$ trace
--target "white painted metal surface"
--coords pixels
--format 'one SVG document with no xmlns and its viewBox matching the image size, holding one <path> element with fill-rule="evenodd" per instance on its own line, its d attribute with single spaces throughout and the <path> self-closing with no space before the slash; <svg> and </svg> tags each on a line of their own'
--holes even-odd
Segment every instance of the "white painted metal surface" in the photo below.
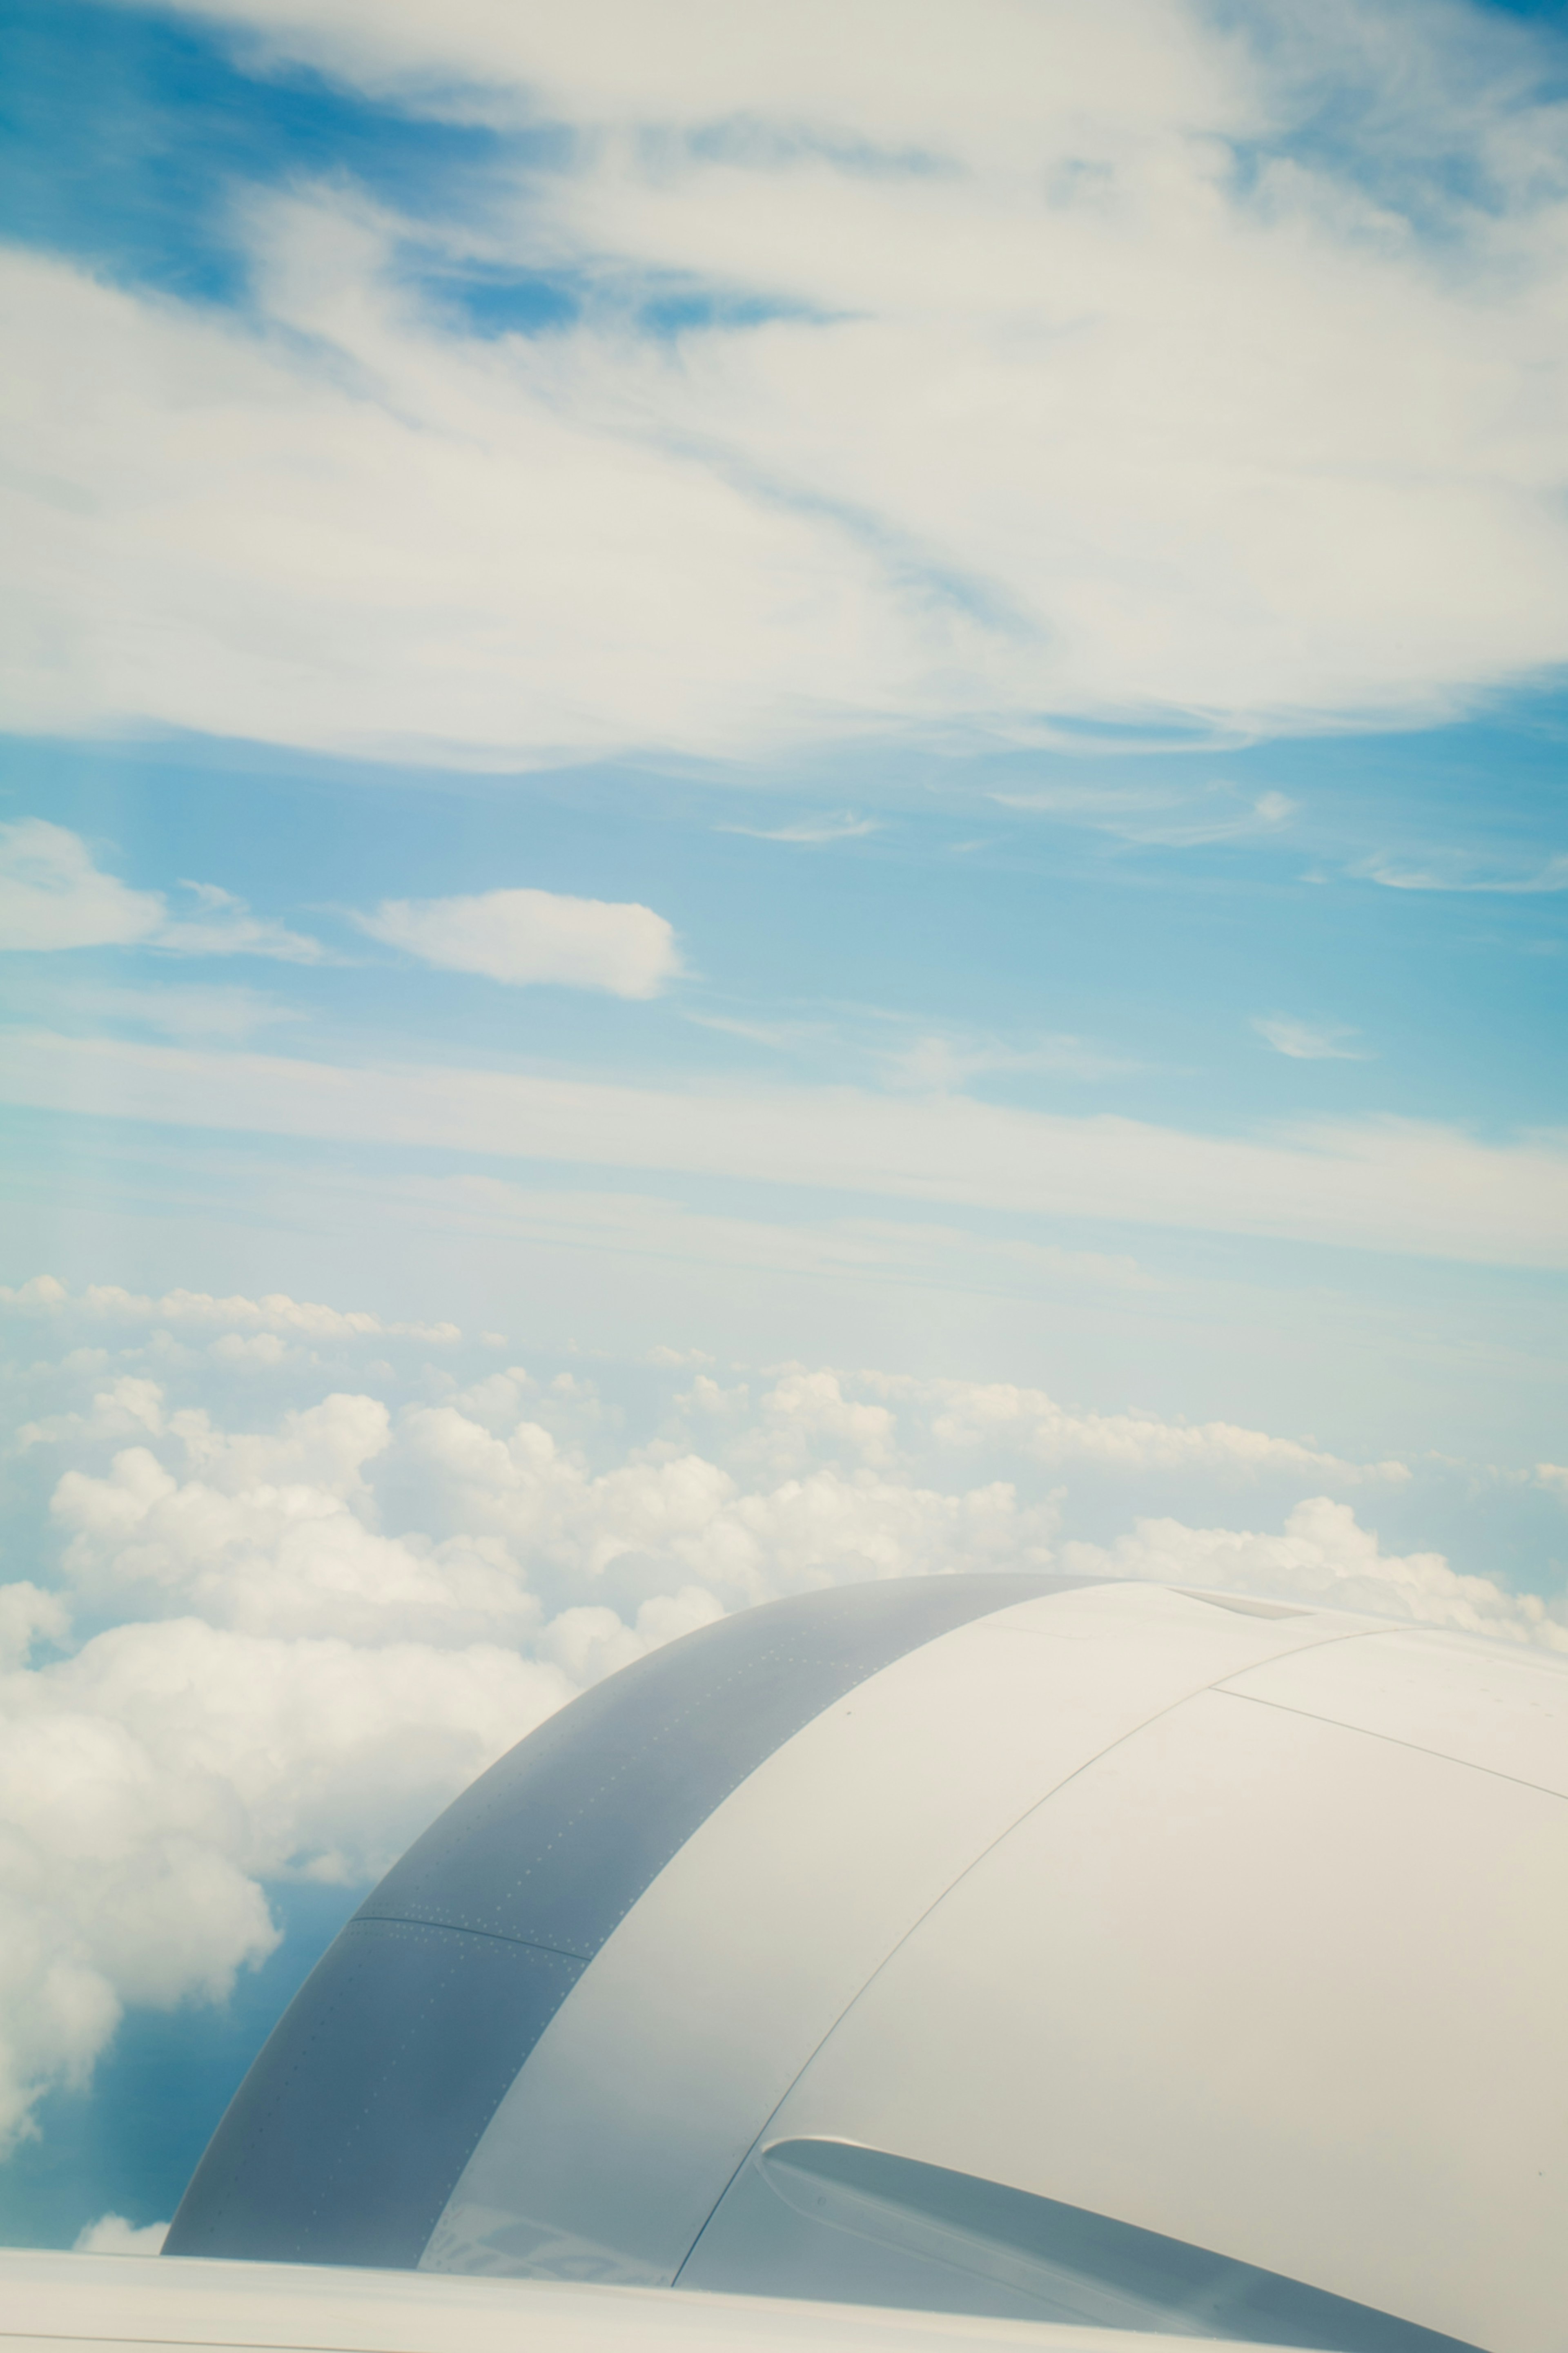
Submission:
<svg viewBox="0 0 1568 2353">
<path fill-rule="evenodd" d="M 786 1743 L 715 1811 L 626 1916 L 542 2037 L 470 2159 L 423 2259 L 428 2270 L 524 2269 L 537 2275 L 670 2282 L 754 2138 L 816 2050 L 884 1959 L 977 1857 L 1054 1789 L 1148 1720 L 1220 1679 L 1319 1644 L 1355 1644 L 1375 1623 L 1323 1611 L 1254 1617 L 1162 1588 L 1127 1583 L 1034 1599 L 958 1629 L 887 1667 Z"/>
<path fill-rule="evenodd" d="M 72 2348 L 277 2348 L 281 2353 L 1174 2353 L 1178 2340 L 1097 2330 L 1055 2329 L 998 2320 L 532 2281 L 460 2279 L 317 2267 L 0 2251 L 0 2344 L 11 2353 L 59 2353 Z"/>
<path fill-rule="evenodd" d="M 1423 1749 L 1568 1796 L 1568 1675 L 1561 1661 L 1541 1653 L 1433 1630 L 1388 1630 L 1373 1641 L 1339 1645 L 1268 1662 L 1229 1680 L 1227 1689 Z"/>
<path fill-rule="evenodd" d="M 1255 1697 L 1202 1692 L 1089 1763 L 979 1860 L 881 1968 L 758 2136 L 759 2146 L 803 2136 L 846 2138 L 1076 2205 L 1253 2264 L 1502 2353 L 1560 2353 L 1568 2340 L 1568 1804 L 1548 1790 L 1258 1699 L 1272 1680 L 1299 1689 L 1373 1672 L 1382 1636 L 1244 1674 Z M 683 2285 L 724 2277 L 723 2206 L 682 2275 Z M 1439 1738 L 1446 1660 L 1425 1721 Z M 1478 1737 L 1460 1710 L 1455 1740 L 1473 1747 Z M 1398 1720 L 1409 1729 L 1421 1709 L 1407 1693 Z"/>
</svg>

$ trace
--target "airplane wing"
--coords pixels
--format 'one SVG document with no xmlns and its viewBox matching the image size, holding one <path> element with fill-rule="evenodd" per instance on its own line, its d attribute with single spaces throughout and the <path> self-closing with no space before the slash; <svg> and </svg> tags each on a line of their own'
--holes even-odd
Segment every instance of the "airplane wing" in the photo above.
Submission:
<svg viewBox="0 0 1568 2353">
<path fill-rule="evenodd" d="M 34 2251 L 0 2251 L 0 2348 L 6 2353 L 145 2353 L 145 2348 L 191 2348 L 195 2353 L 1194 2353 L 1194 2337 L 1050 2326 L 1003 2319 L 663 2289 L 184 2258 L 154 2259 Z"/>
</svg>

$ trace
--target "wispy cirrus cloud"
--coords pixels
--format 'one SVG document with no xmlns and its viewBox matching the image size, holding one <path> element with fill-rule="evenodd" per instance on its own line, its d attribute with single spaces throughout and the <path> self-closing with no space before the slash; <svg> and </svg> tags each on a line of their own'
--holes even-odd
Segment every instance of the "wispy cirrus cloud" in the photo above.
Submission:
<svg viewBox="0 0 1568 2353">
<path fill-rule="evenodd" d="M 723 824 L 717 830 L 779 843 L 815 847 L 865 837 L 882 829 L 882 820 L 859 816 L 848 809 L 836 816 L 803 819 L 772 828 L 750 827 L 733 823 Z"/>
<path fill-rule="evenodd" d="M 1194 848 L 1277 834 L 1294 813 L 1294 803 L 1275 789 L 1252 796 L 1223 781 L 1188 789 L 1155 785 L 1145 786 L 1073 785 L 993 792 L 992 800 L 1020 814 L 1036 815 L 1150 847 Z"/>
<path fill-rule="evenodd" d="M 1534 868 L 1510 873 L 1485 870 L 1475 858 L 1453 852 L 1421 863 L 1405 864 L 1393 859 L 1375 860 L 1358 871 L 1365 878 L 1384 887 L 1403 892 L 1470 893 L 1512 896 L 1531 896 L 1568 891 L 1568 852 L 1550 857 Z"/>
<path fill-rule="evenodd" d="M 254 916 L 245 901 L 216 885 L 184 881 L 177 887 L 190 895 L 195 912 L 168 916 L 150 944 L 165 952 L 186 956 L 247 955 L 299 965 L 316 965 L 338 960 L 321 942 L 269 919 Z"/>
<path fill-rule="evenodd" d="M 1306 1060 L 1363 1060 L 1373 1059 L 1372 1050 L 1354 1042 L 1360 1034 L 1356 1029 L 1342 1025 L 1313 1024 L 1284 1017 L 1255 1017 L 1250 1026 L 1274 1050 L 1289 1059 Z"/>
<path fill-rule="evenodd" d="M 34 817 L 0 825 L 0 950 L 50 953 L 100 946 L 142 946 L 178 956 L 249 955 L 310 965 L 334 960 L 321 942 L 251 913 L 245 902 L 216 885 L 184 881 L 178 887 L 190 894 L 193 913 L 172 913 L 163 893 L 132 889 L 98 867 L 87 844 L 67 828 Z"/>
<path fill-rule="evenodd" d="M 392 1062 L 368 1067 L 14 1030 L 0 1036 L 0 1101 L 66 1112 L 90 1099 L 98 1111 L 158 1124 L 353 1141 L 532 1160 L 676 1171 L 1041 1215 L 1285 1238 L 1481 1263 L 1568 1267 L 1568 1138 L 1550 1131 L 1490 1144 L 1451 1125 L 1388 1117 L 1313 1124 L 1237 1135 L 1186 1131 L 1112 1114 L 1075 1115 L 981 1102 L 964 1094 L 924 1098 L 850 1087 L 627 1085 L 560 1075 Z"/>
<path fill-rule="evenodd" d="M 306 1018 L 304 1011 L 249 987 L 176 985 L 155 987 L 74 987 L 62 993 L 64 1005 L 70 1013 L 137 1028 L 149 1029 L 177 1039 L 242 1040 L 267 1028 Z"/>
<path fill-rule="evenodd" d="M 1026 1043 L 930 1032 L 882 1057 L 882 1067 L 889 1084 L 916 1092 L 944 1094 L 959 1092 L 973 1079 L 990 1075 L 1054 1074 L 1079 1080 L 1103 1080 L 1139 1069 L 1135 1060 L 1108 1053 L 1082 1038 L 1064 1033 L 1039 1038 Z"/>
</svg>

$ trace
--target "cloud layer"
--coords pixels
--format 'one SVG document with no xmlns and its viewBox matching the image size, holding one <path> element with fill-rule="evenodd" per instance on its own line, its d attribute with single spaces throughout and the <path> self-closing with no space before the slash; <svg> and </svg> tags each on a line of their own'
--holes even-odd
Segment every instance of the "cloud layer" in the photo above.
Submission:
<svg viewBox="0 0 1568 2353">
<path fill-rule="evenodd" d="M 1568 1266 L 1568 1150 L 1559 1131 L 1495 1143 L 1434 1123 L 1388 1117 L 1303 1124 L 1246 1136 L 1205 1135 L 1114 1115 L 1075 1116 L 997 1105 L 939 1092 L 907 1097 L 853 1088 L 633 1086 L 568 1077 L 402 1063 L 375 1068 L 13 1030 L 0 1037 L 0 1102 L 61 1111 L 80 1107 L 162 1124 L 426 1147 L 434 1136 L 453 1154 L 700 1174 L 997 1210 L 1271 1236 L 1492 1264 Z M 912 1077 L 941 1087 L 952 1073 L 945 1061 Z"/>
<path fill-rule="evenodd" d="M 289 1876 L 363 1883 L 484 1765 L 576 1691 L 650 1648 L 733 1608 L 844 1579 L 1041 1567 L 1317 1600 L 1568 1651 L 1563 1608 L 1453 1570 L 1440 1554 L 1386 1549 L 1344 1498 L 1399 1493 L 1405 1466 L 1343 1463 L 1307 1442 L 1233 1425 L 1074 1410 L 1030 1388 L 796 1366 L 736 1377 L 659 1352 L 658 1404 L 638 1435 L 582 1372 L 443 1371 L 461 1335 L 283 1299 L 146 1298 L 111 1286 L 75 1298 L 41 1278 L 0 1301 L 33 1361 L 6 1376 L 37 1407 L 12 1445 L 12 1474 L 38 1479 L 42 1517 L 22 1576 L 0 1589 L 0 2134 L 15 2136 L 50 2084 L 85 2082 L 126 2005 L 214 2000 L 276 1944 L 266 1887 Z M 1063 1483 L 1101 1479 L 1131 1497 L 1195 1492 L 1285 1499 L 1280 1532 L 1249 1507 L 1241 1528 L 1155 1512 L 1103 1543 L 1062 1537 Z"/>
<path fill-rule="evenodd" d="M 160 723 L 277 742 L 487 764 L 656 747 L 721 757 L 844 734 L 1047 736 L 1053 717 L 1179 715 L 1225 728 L 1430 716 L 1568 655 L 1563 145 L 1549 37 L 1463 5 L 1352 5 L 1311 29 L 1263 5 L 1224 21 L 1176 0 L 1121 0 L 1103 9 L 972 0 L 731 16 L 695 0 L 650 15 L 621 0 L 568 12 L 216 0 L 196 13 L 411 111 L 558 132 L 553 168 L 498 166 L 474 220 L 399 218 L 338 181 L 257 197 L 238 209 L 253 307 L 241 318 L 108 286 L 65 264 L 13 252 L 0 267 L 13 339 L 4 427 L 35 484 L 15 509 L 11 701 L 28 726 Z M 548 332 L 500 332 L 464 310 L 465 290 L 544 282 L 566 305 Z"/>
</svg>

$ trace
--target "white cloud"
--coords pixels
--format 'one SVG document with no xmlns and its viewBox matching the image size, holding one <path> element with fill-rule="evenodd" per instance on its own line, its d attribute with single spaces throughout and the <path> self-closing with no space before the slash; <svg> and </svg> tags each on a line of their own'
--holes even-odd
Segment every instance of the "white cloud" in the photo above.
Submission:
<svg viewBox="0 0 1568 2353">
<path fill-rule="evenodd" d="M 1266 1235 L 1486 1263 L 1568 1266 L 1568 1142 L 1552 1130 L 1495 1145 L 1435 1124 L 1385 1117 L 1299 1124 L 1237 1137 L 1188 1133 L 1110 1114 L 1072 1117 L 948 1096 L 928 1101 L 845 1088 L 665 1088 L 416 1064 L 358 1070 L 312 1061 L 14 1031 L 0 1038 L 0 1101 L 45 1108 L 128 1113 L 143 1122 L 427 1147 L 433 1136 L 454 1153 L 727 1176 L 814 1189 L 824 1184 L 905 1201 L 955 1203 L 1019 1213 Z"/>
<path fill-rule="evenodd" d="M 65 1000 L 73 1012 L 155 1029 L 178 1039 L 241 1041 L 264 1028 L 305 1018 L 300 1011 L 249 988 L 175 985 L 153 988 L 110 987 L 99 988 L 71 987 Z"/>
<path fill-rule="evenodd" d="M 159 930 L 164 916 L 163 902 L 158 895 L 132 890 L 97 868 L 86 845 L 75 834 L 42 819 L 29 818 L 0 825 L 0 948 L 47 951 L 143 942 Z"/>
<path fill-rule="evenodd" d="M 549 984 L 605 990 L 624 997 L 649 998 L 682 969 L 672 926 L 643 904 L 599 902 L 527 888 L 421 902 L 389 901 L 354 920 L 365 933 L 438 967 L 477 973 L 514 985 Z"/>
<path fill-rule="evenodd" d="M 803 846 L 822 846 L 843 840 L 864 838 L 882 828 L 880 820 L 860 817 L 847 810 L 837 816 L 801 820 L 773 828 L 752 828 L 731 823 L 721 826 L 718 830 L 763 840 Z"/>
<path fill-rule="evenodd" d="M 342 1310 L 318 1303 L 297 1301 L 285 1293 L 269 1293 L 258 1300 L 236 1293 L 220 1297 L 179 1288 L 157 1297 L 132 1293 L 118 1285 L 90 1285 L 75 1296 L 57 1278 L 40 1274 L 12 1289 L 0 1284 L 0 1304 L 50 1314 L 72 1314 L 90 1320 L 201 1329 L 226 1326 L 315 1340 L 406 1336 L 446 1346 L 461 1339 L 460 1328 L 449 1323 L 388 1322 L 367 1311 Z"/>
<path fill-rule="evenodd" d="M 1474 860 L 1458 855 L 1422 866 L 1398 866 L 1391 860 L 1381 860 L 1365 869 L 1368 878 L 1384 887 L 1409 892 L 1438 892 L 1510 895 L 1533 895 L 1568 891 L 1568 856 L 1567 852 L 1546 860 L 1539 866 L 1521 874 L 1477 873 Z"/>
<path fill-rule="evenodd" d="M 1131 1533 L 1107 1547 L 1070 1541 L 1061 1547 L 1062 1566 L 1073 1574 L 1145 1577 L 1164 1582 L 1310 1602 L 1544 1647 L 1568 1655 L 1568 1626 L 1561 1605 L 1550 1606 L 1538 1596 L 1510 1592 L 1487 1577 L 1458 1574 L 1440 1554 L 1384 1555 L 1373 1532 L 1360 1527 L 1350 1506 L 1320 1495 L 1303 1501 L 1289 1514 L 1281 1535 L 1186 1526 L 1173 1519 L 1140 1519 Z"/>
<path fill-rule="evenodd" d="M 988 797 L 997 804 L 1020 813 L 1042 815 L 1150 847 L 1194 848 L 1276 833 L 1294 812 L 1294 805 L 1277 790 L 1248 797 L 1232 784 L 1219 782 L 1184 789 L 1162 785 L 1099 786 L 1084 784 L 994 792 Z"/>
<path fill-rule="evenodd" d="M 287 1360 L 289 1352 L 286 1342 L 276 1332 L 260 1332 L 247 1335 L 230 1333 L 209 1344 L 209 1354 L 219 1362 L 235 1366 L 275 1368 Z"/>
<path fill-rule="evenodd" d="M 116 2212 L 108 2212 L 79 2231 L 74 2244 L 77 2253 L 147 2256 L 160 2254 L 170 2226 L 166 2221 L 138 2227 Z"/>
<path fill-rule="evenodd" d="M 22 1425 L 16 1435 L 16 1450 L 86 1438 L 111 1438 L 140 1430 L 160 1435 L 164 1429 L 163 1391 L 155 1380 L 128 1373 L 115 1377 L 107 1388 L 96 1394 L 87 1413 L 70 1413 Z"/>
<path fill-rule="evenodd" d="M 426 1228 L 441 1227 L 474 1237 L 520 1238 L 563 1251 L 622 1254 L 723 1271 L 743 1268 L 837 1283 L 847 1279 L 894 1282 L 904 1287 L 1035 1296 L 1046 1293 L 1148 1291 L 1155 1286 L 1130 1254 L 1087 1251 L 921 1219 L 835 1217 L 791 1222 L 710 1213 L 644 1193 L 529 1187 L 499 1178 L 475 1176 L 410 1179 L 384 1192 L 381 1198 Z M 681 1361 L 710 1362 L 700 1352 L 678 1351 Z"/>
<path fill-rule="evenodd" d="M 1071 1414 L 1043 1392 L 1009 1384 L 951 1384 L 931 1392 L 940 1403 L 931 1428 L 941 1442 L 961 1446 L 1011 1438 L 1044 1462 L 1086 1461 L 1125 1470 L 1225 1469 L 1332 1474 L 1341 1479 L 1373 1477 L 1401 1482 L 1409 1475 L 1402 1462 L 1354 1466 L 1311 1446 L 1229 1423 L 1173 1423 L 1152 1414 Z"/>
<path fill-rule="evenodd" d="M 183 2000 L 222 2000 L 237 1969 L 263 1959 L 278 1942 L 260 1882 L 289 1873 L 356 1882 L 381 1871 L 440 1805 L 571 1692 L 560 1670 L 489 1645 L 439 1651 L 405 1642 L 359 1651 L 342 1641 L 272 1641 L 226 1632 L 190 1619 L 112 1628 L 57 1665 L 6 1674 L 0 1694 L 0 2143 L 25 2128 L 32 2105 L 51 2082 L 84 2083 L 128 2002 L 164 2009 Z"/>
<path fill-rule="evenodd" d="M 293 932 L 273 921 L 254 916 L 244 901 L 216 885 L 183 881 L 179 887 L 191 894 L 197 913 L 165 921 L 152 944 L 166 953 L 192 956 L 249 955 L 303 965 L 336 961 L 318 939 Z"/>
<path fill-rule="evenodd" d="M 60 1595 L 45 1591 L 27 1580 L 0 1585 L 0 1672 L 26 1663 L 36 1644 L 42 1641 L 64 1643 L 70 1632 L 70 1613 Z"/>
<path fill-rule="evenodd" d="M 1341 1026 L 1313 1025 L 1286 1017 L 1254 1018 L 1251 1027 L 1276 1051 L 1290 1059 L 1311 1060 L 1362 1060 L 1371 1058 L 1368 1050 L 1348 1043 L 1360 1034 L 1355 1029 Z"/>
<path fill-rule="evenodd" d="M 852 1008 L 847 1020 L 764 1018 L 686 1009 L 684 1018 L 695 1026 L 759 1044 L 773 1052 L 811 1057 L 819 1068 L 826 1058 L 839 1058 L 859 1072 L 879 1076 L 889 1086 L 918 1092 L 951 1092 L 961 1089 L 973 1078 L 985 1074 L 1047 1072 L 1091 1082 L 1139 1070 L 1136 1060 L 1109 1052 L 1080 1037 L 1065 1033 L 1037 1035 L 1026 1040 L 973 1033 L 922 1032 L 906 1018 L 877 1008 Z M 889 1044 L 895 1036 L 908 1042 Z"/>
<path fill-rule="evenodd" d="M 1083 1080 L 1097 1080 L 1127 1072 L 1137 1066 L 1126 1060 L 1101 1052 L 1079 1037 L 1065 1035 L 1047 1036 L 1025 1048 L 990 1039 L 964 1039 L 932 1034 L 916 1039 L 912 1044 L 883 1057 L 888 1082 L 918 1092 L 946 1094 L 961 1091 L 972 1078 L 988 1074 L 1048 1072 Z"/>
<path fill-rule="evenodd" d="M 309 965 L 330 960 L 321 943 L 250 914 L 244 902 L 215 885 L 185 883 L 201 913 L 191 918 L 171 918 L 163 894 L 132 890 L 97 867 L 86 844 L 70 831 L 41 819 L 26 818 L 0 826 L 0 951 L 57 951 L 103 945 L 144 945 L 179 955 L 253 955 Z M 143 994 L 139 1002 L 142 1015 L 164 1000 Z"/>
<path fill-rule="evenodd" d="M 1294 728 L 1341 716 L 1425 718 L 1563 660 L 1568 593 L 1561 145 L 1542 37 L 1479 10 L 1342 8 L 1301 37 L 1272 9 L 1253 26 L 1170 0 L 933 0 L 917 24 L 889 0 L 718 13 L 700 0 L 524 12 L 493 0 L 435 13 L 411 0 L 208 0 L 203 11 L 405 108 L 567 129 L 571 163 L 493 189 L 479 229 L 393 221 L 337 188 L 258 197 L 247 218 L 253 321 L 107 288 L 62 261 L 16 255 L 5 264 L 7 444 L 38 487 L 14 508 L 10 706 L 35 727 L 158 722 L 279 742 L 495 765 L 651 747 L 716 757 L 846 735 L 1047 738 L 1053 713 Z M 468 269 L 579 274 L 584 314 L 546 336 L 465 336 L 417 281 L 421 263 L 452 284 Z M 643 300 L 671 283 L 748 298 L 708 332 L 646 332 Z"/>
</svg>

